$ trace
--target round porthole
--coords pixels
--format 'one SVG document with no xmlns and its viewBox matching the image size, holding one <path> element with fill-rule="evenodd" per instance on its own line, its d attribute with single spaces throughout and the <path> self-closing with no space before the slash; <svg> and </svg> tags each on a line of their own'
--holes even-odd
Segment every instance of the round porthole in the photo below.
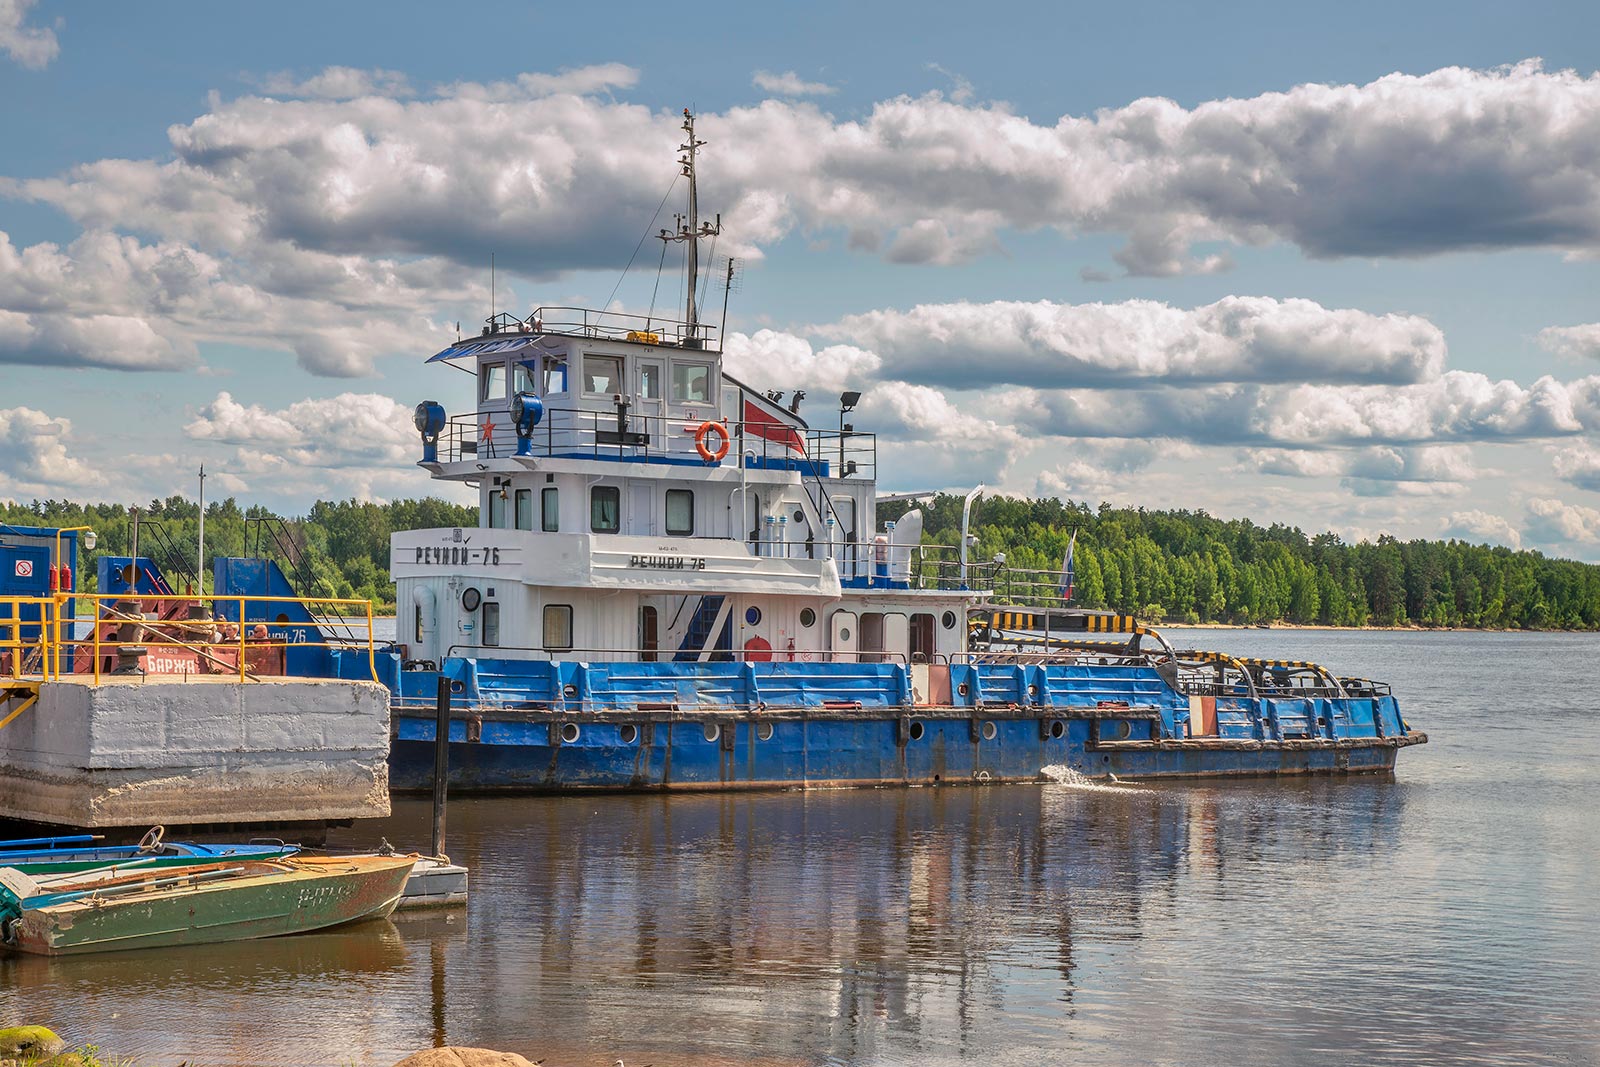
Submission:
<svg viewBox="0 0 1600 1067">
<path fill-rule="evenodd" d="M 984 741 L 993 740 L 997 735 L 997 726 L 993 721 L 983 723 L 981 730 L 981 735 Z"/>
<path fill-rule="evenodd" d="M 574 723 L 564 723 L 560 729 L 560 737 L 563 743 L 571 744 L 577 741 L 580 735 L 580 729 L 578 725 Z"/>
<path fill-rule="evenodd" d="M 1065 736 L 1066 730 L 1065 724 L 1061 721 L 1055 720 L 1050 722 L 1049 727 L 1049 738 L 1058 740 Z"/>
<path fill-rule="evenodd" d="M 747 609 L 745 616 L 746 623 L 752 626 L 759 624 L 762 617 L 762 613 L 759 607 L 752 606 Z"/>
<path fill-rule="evenodd" d="M 756 732 L 757 739 L 760 741 L 769 741 L 773 737 L 774 729 L 772 724 L 768 722 L 762 722 L 757 725 Z"/>
<path fill-rule="evenodd" d="M 721 730 L 720 725 L 713 723 L 706 723 L 703 728 L 703 733 L 704 739 L 708 742 L 715 742 L 720 738 Z"/>
<path fill-rule="evenodd" d="M 808 607 L 802 609 L 799 616 L 800 624 L 804 627 L 808 628 L 814 625 L 816 621 L 816 614 L 814 610 Z"/>
<path fill-rule="evenodd" d="M 802 524 L 805 520 L 804 512 L 798 509 L 793 512 L 792 521 L 797 524 Z"/>
<path fill-rule="evenodd" d="M 956 614 L 952 611 L 945 611 L 941 618 L 941 622 L 944 628 L 949 629 L 953 629 L 956 625 L 957 619 Z"/>
<path fill-rule="evenodd" d="M 468 587 L 461 593 L 461 603 L 464 610 L 468 612 L 476 611 L 482 603 L 482 595 L 476 587 Z"/>
<path fill-rule="evenodd" d="M 454 694 L 458 694 L 464 691 L 464 683 L 458 680 L 452 680 L 450 684 L 450 691 Z"/>
<path fill-rule="evenodd" d="M 625 724 L 619 727 L 619 739 L 622 744 L 627 745 L 633 745 L 638 739 L 638 727 L 632 724 Z"/>
<path fill-rule="evenodd" d="M 920 721 L 912 721 L 909 726 L 908 734 L 910 741 L 919 741 L 925 736 L 925 725 Z"/>
<path fill-rule="evenodd" d="M 569 699 L 577 698 L 577 687 L 573 684 L 569 683 L 563 687 L 563 694 L 564 698 Z"/>
<path fill-rule="evenodd" d="M 1115 740 L 1126 740 L 1130 738 L 1132 732 L 1132 728 L 1130 723 L 1126 721 L 1118 721 L 1113 724 L 1112 734 Z"/>
<path fill-rule="evenodd" d="M 846 627 L 847 628 L 840 628 L 839 635 L 841 641 L 849 641 L 851 638 L 851 633 L 850 629 Z"/>
<path fill-rule="evenodd" d="M 963 682 L 958 684 L 957 689 L 958 695 L 964 697 L 968 695 L 970 690 L 968 683 Z"/>
</svg>

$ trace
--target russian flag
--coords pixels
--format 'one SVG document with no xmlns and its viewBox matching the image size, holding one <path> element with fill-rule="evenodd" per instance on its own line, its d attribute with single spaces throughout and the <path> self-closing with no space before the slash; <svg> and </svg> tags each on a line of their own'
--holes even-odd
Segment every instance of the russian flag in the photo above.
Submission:
<svg viewBox="0 0 1600 1067">
<path fill-rule="evenodd" d="M 1074 561 L 1076 530 L 1073 530 L 1063 561 L 1061 578 L 1059 590 L 1064 602 L 1070 602 L 1073 596 L 1074 588 Z"/>
</svg>

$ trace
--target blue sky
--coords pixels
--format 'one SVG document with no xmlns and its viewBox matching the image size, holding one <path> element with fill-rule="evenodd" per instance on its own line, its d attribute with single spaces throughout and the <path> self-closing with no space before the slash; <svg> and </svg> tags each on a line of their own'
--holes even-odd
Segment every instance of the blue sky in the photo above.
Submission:
<svg viewBox="0 0 1600 1067">
<path fill-rule="evenodd" d="M 701 202 L 729 224 L 719 250 L 746 263 L 729 322 L 729 365 L 755 383 L 809 390 L 806 414 L 826 420 L 830 391 L 866 391 L 857 424 L 883 432 L 886 488 L 960 488 L 980 481 L 1016 492 L 1192 508 L 1362 536 L 1459 536 L 1600 559 L 1600 7 L 1582 4 L 1111 5 L 701 5 L 674 19 L 657 6 L 475 5 L 443 16 L 436 5 L 96 6 L 0 0 L 0 498 L 140 499 L 191 490 L 199 462 L 240 499 L 296 511 L 318 495 L 407 496 L 434 488 L 415 470 L 409 408 L 426 396 L 464 407 L 463 379 L 420 361 L 488 311 L 488 253 L 498 260 L 497 307 L 604 302 L 673 176 L 679 110 L 694 106 L 707 141 Z M 620 307 L 648 306 L 657 249 L 616 290 Z"/>
</svg>

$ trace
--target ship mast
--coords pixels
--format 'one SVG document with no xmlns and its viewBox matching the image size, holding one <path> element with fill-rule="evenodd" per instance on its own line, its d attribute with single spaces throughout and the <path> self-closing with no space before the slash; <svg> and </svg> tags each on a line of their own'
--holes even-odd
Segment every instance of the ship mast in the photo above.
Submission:
<svg viewBox="0 0 1600 1067">
<path fill-rule="evenodd" d="M 686 108 L 683 113 L 685 120 L 682 127 L 687 133 L 686 142 L 680 146 L 682 174 L 688 179 L 688 213 L 676 215 L 677 232 L 661 229 L 658 237 L 665 242 L 687 242 L 687 291 L 685 311 L 685 328 L 682 341 L 685 348 L 700 348 L 703 343 L 698 330 L 699 320 L 697 298 L 699 259 L 698 243 L 701 238 L 720 235 L 720 212 L 713 223 L 700 223 L 698 213 L 696 170 L 697 149 L 707 143 L 696 139 L 693 114 Z"/>
</svg>

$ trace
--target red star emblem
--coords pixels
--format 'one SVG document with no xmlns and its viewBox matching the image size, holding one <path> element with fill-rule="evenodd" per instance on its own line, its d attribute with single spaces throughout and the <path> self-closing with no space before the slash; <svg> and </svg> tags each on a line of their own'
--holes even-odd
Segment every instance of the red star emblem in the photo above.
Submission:
<svg viewBox="0 0 1600 1067">
<path fill-rule="evenodd" d="M 495 424 L 491 421 L 487 419 L 481 428 L 482 432 L 482 439 L 485 441 L 492 441 L 492 436 Z"/>
</svg>

